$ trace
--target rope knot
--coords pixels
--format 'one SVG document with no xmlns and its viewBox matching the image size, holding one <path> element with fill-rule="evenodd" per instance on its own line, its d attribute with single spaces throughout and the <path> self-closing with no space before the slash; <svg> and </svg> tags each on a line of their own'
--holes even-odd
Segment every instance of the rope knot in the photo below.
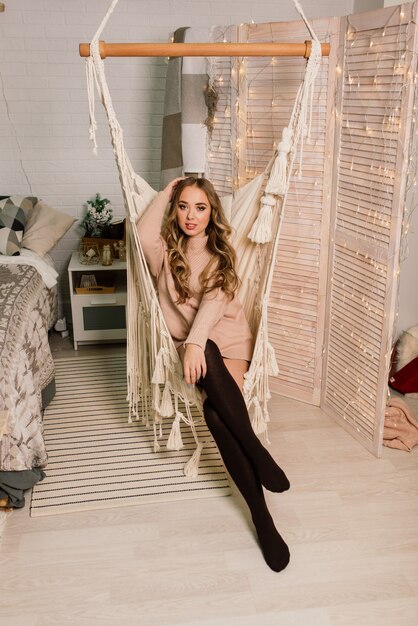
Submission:
<svg viewBox="0 0 418 626">
<path fill-rule="evenodd" d="M 292 145 L 293 131 L 287 126 L 283 128 L 282 133 L 282 139 L 279 144 L 278 147 L 278 151 L 287 154 L 290 152 Z"/>
</svg>

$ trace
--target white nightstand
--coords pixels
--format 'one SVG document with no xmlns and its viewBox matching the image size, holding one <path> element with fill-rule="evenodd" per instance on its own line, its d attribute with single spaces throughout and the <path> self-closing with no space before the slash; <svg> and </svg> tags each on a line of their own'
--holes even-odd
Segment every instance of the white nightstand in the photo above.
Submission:
<svg viewBox="0 0 418 626">
<path fill-rule="evenodd" d="M 68 269 L 73 327 L 74 350 L 77 350 L 79 343 L 93 343 L 115 341 L 122 341 L 126 339 L 126 304 L 127 298 L 126 263 L 115 259 L 110 267 L 99 264 L 89 265 L 79 263 L 77 250 L 72 255 Z M 92 274 L 96 277 L 97 285 L 106 284 L 115 284 L 115 291 L 111 293 L 102 293 L 90 287 L 88 293 L 83 294 L 77 293 L 76 289 L 80 287 L 81 276 Z"/>
</svg>

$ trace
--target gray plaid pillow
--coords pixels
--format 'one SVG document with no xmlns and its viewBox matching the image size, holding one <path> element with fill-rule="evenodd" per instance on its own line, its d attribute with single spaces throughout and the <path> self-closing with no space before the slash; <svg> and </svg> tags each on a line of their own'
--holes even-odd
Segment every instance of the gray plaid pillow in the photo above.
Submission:
<svg viewBox="0 0 418 626">
<path fill-rule="evenodd" d="M 0 200 L 0 254 L 16 256 L 20 254 L 20 249 L 22 245 L 22 241 L 28 213 L 35 205 L 39 199 L 34 197 L 11 196 Z"/>
</svg>

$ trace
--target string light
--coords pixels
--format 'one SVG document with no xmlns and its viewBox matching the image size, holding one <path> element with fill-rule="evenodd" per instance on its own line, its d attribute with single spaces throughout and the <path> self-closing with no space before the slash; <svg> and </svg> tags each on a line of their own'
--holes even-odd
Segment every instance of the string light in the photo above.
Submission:
<svg viewBox="0 0 418 626">
<path fill-rule="evenodd" d="M 375 403 L 377 395 L 370 385 L 381 357 L 369 339 L 369 327 L 374 324 L 379 325 L 387 316 L 382 298 L 387 280 L 391 281 L 392 267 L 372 255 L 372 248 L 383 249 L 391 235 L 392 223 L 391 208 L 399 134 L 410 121 L 414 131 L 415 153 L 407 149 L 403 167 L 409 172 L 407 187 L 411 195 L 416 189 L 416 143 L 418 135 L 417 106 L 413 108 L 412 120 L 406 120 L 399 108 L 402 93 L 408 85 L 417 85 L 418 72 L 411 72 L 410 59 L 405 53 L 407 25 L 400 10 L 400 28 L 394 31 L 393 22 L 375 30 L 369 40 L 348 21 L 346 39 L 349 44 L 344 64 L 336 65 L 336 79 L 345 81 L 343 104 L 333 108 L 335 122 L 344 132 L 344 151 L 334 155 L 326 145 L 328 159 L 333 159 L 340 177 L 356 177 L 350 199 L 339 197 L 337 205 L 337 242 L 332 234 L 329 245 L 335 250 L 338 272 L 347 271 L 354 264 L 360 271 L 349 272 L 343 281 L 338 273 L 329 278 L 329 288 L 342 299 L 335 298 L 329 314 L 329 333 L 339 332 L 346 350 L 353 349 L 359 360 L 355 367 L 348 362 L 344 363 L 341 372 L 347 376 L 347 390 L 333 389 L 331 383 L 326 382 L 329 395 L 336 399 L 345 419 L 354 424 L 357 418 L 352 408 L 357 407 L 360 415 L 365 412 L 364 402 Z M 232 152 L 235 160 L 231 183 L 245 182 L 254 175 L 258 167 L 262 170 L 266 153 L 276 149 L 283 123 L 283 113 L 280 70 L 283 60 L 274 57 L 261 68 L 260 60 L 234 64 L 231 72 L 234 95 L 231 102 L 223 107 L 223 119 L 231 122 Z M 317 280 L 318 259 L 305 246 L 301 247 L 299 238 L 286 237 L 283 241 L 283 264 L 287 263 L 288 255 L 309 263 L 310 267 L 303 277 L 303 286 L 296 276 L 291 288 L 285 272 L 278 274 L 280 293 L 276 296 L 281 308 L 272 311 L 278 327 L 277 333 L 289 340 L 302 338 L 315 346 L 315 337 L 307 336 L 308 320 L 297 318 L 295 292 L 306 298 L 315 293 L 318 283 L 310 291 L 310 285 Z M 291 188 L 296 201 L 288 202 L 286 213 L 289 224 L 300 224 L 302 228 L 321 228 L 321 216 L 310 196 L 330 200 L 329 184 L 325 192 L 322 179 L 304 172 L 302 184 Z M 270 120 L 254 114 L 252 104 L 260 92 L 257 83 L 259 78 L 267 84 L 267 76 L 271 81 L 271 90 L 264 96 L 270 104 Z M 369 61 L 370 73 L 358 69 L 359 51 L 365 48 L 362 61 Z M 315 359 L 307 358 L 301 367 L 307 369 L 316 367 Z M 410 225 L 404 222 L 402 246 Z M 399 266 L 393 269 L 393 279 L 399 275 Z M 294 168 L 292 176 L 299 176 L 299 168 Z M 344 324 L 340 319 L 345 313 L 349 314 Z M 347 233 L 347 241 L 341 240 L 341 233 Z M 321 127 L 317 118 L 312 128 Z M 362 98 L 365 106 L 360 108 L 357 104 Z M 313 142 L 312 155 L 319 147 Z M 393 69 L 387 74 L 388 60 Z M 361 242 L 353 248 L 351 240 Z M 386 351 L 383 357 L 387 360 L 391 355 Z M 295 324 L 286 326 L 288 318 Z M 357 432 L 363 432 L 363 427 L 357 426 Z M 317 245 L 313 237 L 309 245 Z M 240 107 L 241 98 L 246 106 Z M 323 346 L 321 355 L 326 353 Z"/>
</svg>

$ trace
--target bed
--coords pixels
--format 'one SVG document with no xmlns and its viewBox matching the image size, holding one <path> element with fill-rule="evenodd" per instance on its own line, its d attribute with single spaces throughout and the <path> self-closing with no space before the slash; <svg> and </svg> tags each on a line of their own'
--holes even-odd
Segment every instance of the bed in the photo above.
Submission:
<svg viewBox="0 0 418 626">
<path fill-rule="evenodd" d="M 48 252 L 74 222 L 74 218 L 49 207 L 34 197 L 11 196 L 0 200 L 0 501 L 7 499 L 7 505 L 18 508 L 24 505 L 23 491 L 45 476 L 43 470 L 47 464 L 47 455 L 43 438 L 42 416 L 43 410 L 55 394 L 54 365 L 48 339 L 48 333 L 57 320 L 57 273 Z"/>
</svg>

